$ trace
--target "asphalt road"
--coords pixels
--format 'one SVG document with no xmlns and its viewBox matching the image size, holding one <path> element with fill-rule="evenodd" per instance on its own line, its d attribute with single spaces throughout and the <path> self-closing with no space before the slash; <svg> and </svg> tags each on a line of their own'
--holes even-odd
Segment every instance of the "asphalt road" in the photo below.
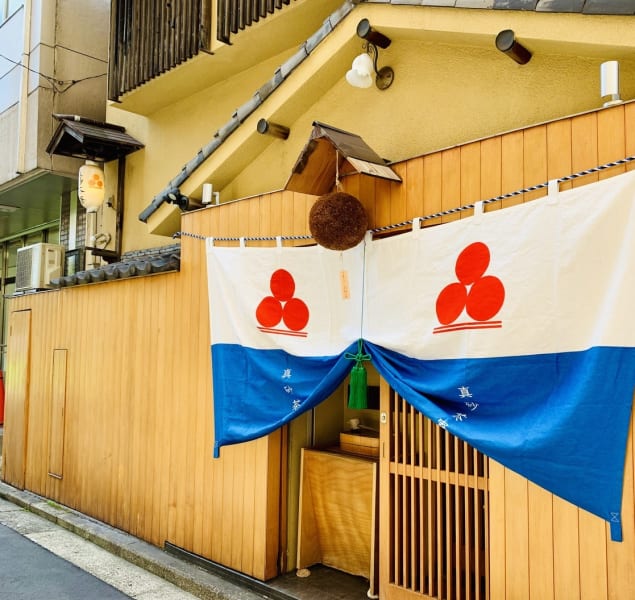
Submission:
<svg viewBox="0 0 635 600">
<path fill-rule="evenodd" d="M 197 600 L 194 596 L 153 574 L 116 556 L 75 534 L 12 503 L 0 499 L 0 600 Z"/>
<path fill-rule="evenodd" d="M 0 598 L 8 600 L 84 600 L 88 599 L 103 600 L 116 600 L 129 599 L 130 597 L 71 563 L 61 558 L 0 523 Z"/>
</svg>

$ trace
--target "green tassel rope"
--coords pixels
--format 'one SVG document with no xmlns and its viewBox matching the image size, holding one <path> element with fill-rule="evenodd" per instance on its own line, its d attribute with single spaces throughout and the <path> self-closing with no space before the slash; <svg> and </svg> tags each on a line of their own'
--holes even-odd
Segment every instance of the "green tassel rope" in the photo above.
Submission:
<svg viewBox="0 0 635 600">
<path fill-rule="evenodd" d="M 362 361 L 369 361 L 371 356 L 363 352 L 363 344 L 362 339 L 358 339 L 358 350 L 356 354 L 346 353 L 345 358 L 356 361 L 351 371 L 350 378 L 348 406 L 351 409 L 363 409 L 367 408 L 367 373 Z"/>
</svg>

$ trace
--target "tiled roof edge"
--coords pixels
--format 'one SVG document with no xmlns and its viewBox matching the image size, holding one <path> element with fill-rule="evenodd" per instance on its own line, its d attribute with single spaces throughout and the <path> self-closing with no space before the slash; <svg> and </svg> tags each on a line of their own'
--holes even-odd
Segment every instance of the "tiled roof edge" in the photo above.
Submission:
<svg viewBox="0 0 635 600">
<path fill-rule="evenodd" d="M 138 216 L 143 223 L 165 202 L 168 194 L 178 192 L 178 189 L 203 162 L 213 154 L 247 117 L 251 115 L 265 100 L 311 53 L 355 7 L 363 1 L 369 4 L 382 4 L 420 6 L 549 12 L 575 12 L 587 14 L 635 14 L 635 0 L 604 0 L 578 0 L 579 11 L 572 9 L 571 0 L 346 0 L 342 6 L 331 14 L 317 31 L 300 46 L 299 50 L 276 70 L 273 77 L 259 88 L 251 99 L 235 111 L 230 120 L 217 131 L 211 141 L 198 152 L 181 170 Z"/>
<path fill-rule="evenodd" d="M 277 69 L 271 79 L 258 89 L 250 100 L 235 111 L 230 120 L 219 129 L 209 143 L 198 151 L 195 155 L 168 184 L 164 189 L 155 196 L 151 202 L 139 215 L 139 219 L 144 222 L 165 202 L 168 194 L 177 192 L 179 188 L 200 165 L 215 152 L 246 118 L 250 116 L 264 101 L 311 53 L 353 9 L 356 3 L 352 0 L 346 0 L 343 5 L 328 17 L 317 31 L 300 46 L 299 50 Z"/>
</svg>

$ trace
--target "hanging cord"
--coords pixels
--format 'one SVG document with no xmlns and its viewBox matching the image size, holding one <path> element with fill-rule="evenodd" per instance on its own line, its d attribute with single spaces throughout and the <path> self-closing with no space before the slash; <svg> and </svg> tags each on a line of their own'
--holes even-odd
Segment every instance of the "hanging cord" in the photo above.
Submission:
<svg viewBox="0 0 635 600">
<path fill-rule="evenodd" d="M 371 360 L 371 356 L 364 352 L 363 332 L 365 312 L 365 267 L 366 241 L 364 241 L 363 256 L 363 264 L 361 292 L 360 335 L 359 333 L 357 353 L 345 353 L 344 359 L 356 361 L 350 372 L 348 407 L 351 409 L 367 409 L 367 373 L 365 368 L 363 362 Z"/>
<path fill-rule="evenodd" d="M 558 184 L 570 181 L 588 175 L 635 161 L 634 155 L 562 177 L 557 179 Z M 481 201 L 485 205 L 549 187 L 549 182 L 544 182 Z M 469 204 L 421 217 L 418 217 L 421 222 L 447 216 L 475 208 L 475 203 Z M 406 221 L 372 229 L 370 233 L 379 233 L 402 228 L 413 224 L 414 218 Z M 244 241 L 276 241 L 280 236 L 267 236 L 265 237 L 243 237 Z M 176 232 L 173 238 L 184 236 L 205 240 L 208 236 L 183 232 Z M 282 240 L 313 240 L 311 235 L 297 235 L 295 236 L 281 236 Z M 240 241 L 241 237 L 214 237 L 215 241 L 233 242 Z"/>
<path fill-rule="evenodd" d="M 239 241 L 242 239 L 246 241 L 277 241 L 278 239 L 285 240 L 311 240 L 314 238 L 310 235 L 293 235 L 291 236 L 271 236 L 249 237 L 214 237 L 214 242 L 232 242 Z M 198 239 L 203 241 L 212 236 L 203 235 L 180 231 L 173 233 L 172 238 L 175 239 L 182 237 L 188 237 Z"/>
<path fill-rule="evenodd" d="M 364 361 L 371 361 L 371 356 L 365 353 L 363 349 L 363 341 L 361 337 L 358 341 L 358 348 L 356 353 L 345 353 L 344 358 L 350 360 L 356 360 L 356 366 L 360 365 Z"/>
<path fill-rule="evenodd" d="M 587 175 L 631 162 L 635 160 L 635 156 L 630 156 L 619 160 L 607 163 L 557 179 L 558 184 L 576 179 Z M 481 201 L 483 205 L 507 199 L 530 192 L 531 192 L 549 187 L 549 182 L 541 183 Z M 419 217 L 420 221 L 424 221 L 450 215 L 467 210 L 474 209 L 476 203 L 470 204 L 438 212 L 427 216 Z M 377 233 L 405 227 L 412 224 L 414 219 L 373 229 L 371 233 Z"/>
</svg>

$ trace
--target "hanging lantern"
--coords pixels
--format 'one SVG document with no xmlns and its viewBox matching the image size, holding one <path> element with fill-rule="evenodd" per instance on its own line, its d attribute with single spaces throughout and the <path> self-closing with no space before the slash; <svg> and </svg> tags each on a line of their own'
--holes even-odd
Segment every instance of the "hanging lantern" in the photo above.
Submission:
<svg viewBox="0 0 635 600">
<path fill-rule="evenodd" d="M 368 220 L 363 204 L 355 197 L 343 192 L 333 192 L 322 196 L 317 200 L 311 209 L 309 216 L 309 228 L 313 237 L 319 245 L 332 250 L 344 250 L 354 247 L 362 241 L 367 230 Z"/>
<path fill-rule="evenodd" d="M 85 164 L 79 169 L 78 190 L 78 196 L 81 203 L 88 212 L 96 212 L 103 203 L 105 196 L 104 173 L 95 161 L 87 160 Z"/>
</svg>

